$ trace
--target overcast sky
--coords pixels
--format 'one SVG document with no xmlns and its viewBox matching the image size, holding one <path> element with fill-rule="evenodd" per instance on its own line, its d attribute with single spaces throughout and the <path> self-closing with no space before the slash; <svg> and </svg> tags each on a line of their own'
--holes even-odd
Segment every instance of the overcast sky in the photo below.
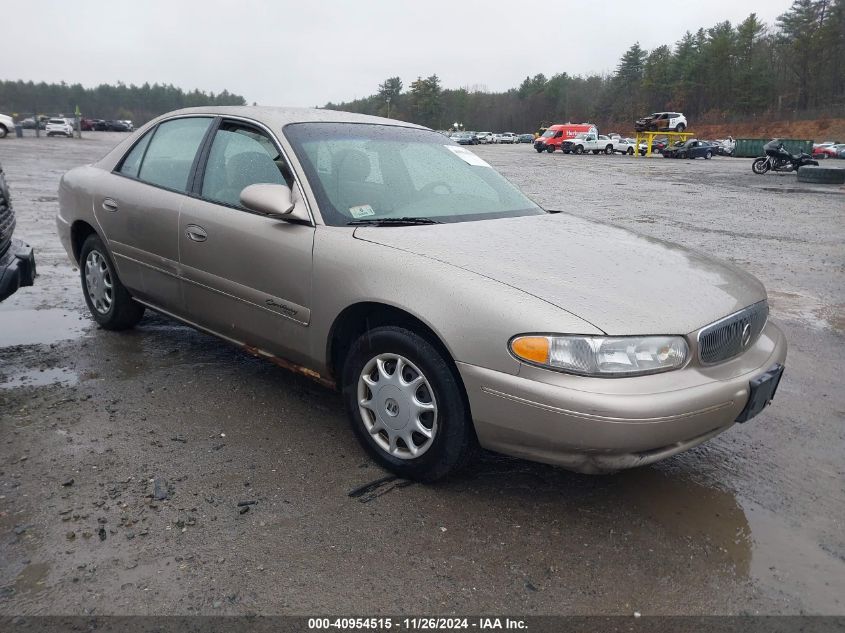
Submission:
<svg viewBox="0 0 845 633">
<path fill-rule="evenodd" d="M 28 17 L 27 4 L 16 4 L 15 22 L 5 21 L 0 39 L 0 78 L 76 83 L 91 87 L 100 83 L 170 83 L 183 88 L 234 92 L 263 105 L 313 106 L 371 95 L 384 78 L 399 75 L 407 88 L 416 77 L 438 73 L 445 87 L 480 86 L 495 92 L 517 85 L 528 74 L 612 72 L 623 52 L 637 40 L 646 49 L 677 41 L 684 32 L 728 20 L 735 24 L 754 12 L 769 25 L 790 6 L 791 0 L 559 0 L 553 3 L 528 0 L 434 0 L 418 1 L 388 0 L 227 0 L 61 1 L 43 0 L 36 4 L 38 14 Z"/>
</svg>

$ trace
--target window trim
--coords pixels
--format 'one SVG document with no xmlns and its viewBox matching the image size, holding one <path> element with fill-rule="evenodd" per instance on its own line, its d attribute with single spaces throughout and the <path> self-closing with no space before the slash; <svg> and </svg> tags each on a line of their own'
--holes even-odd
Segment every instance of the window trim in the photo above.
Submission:
<svg viewBox="0 0 845 633">
<path fill-rule="evenodd" d="M 227 120 L 250 125 L 267 134 L 287 163 L 306 209 L 310 220 L 307 224 L 316 228 L 317 223 L 309 200 L 300 177 L 283 145 L 271 128 L 256 120 L 235 115 L 223 115 L 211 113 L 191 113 L 171 116 L 160 120 L 150 129 L 136 139 L 120 159 L 111 171 L 112 174 L 166 191 L 182 195 L 209 203 L 264 217 L 264 215 L 238 206 L 233 206 L 201 197 L 195 190 L 202 182 L 196 178 L 200 172 L 204 172 L 214 135 L 223 121 Z M 145 181 L 137 177 L 130 176 L 119 171 L 129 154 L 139 142 L 149 134 L 155 134 L 162 123 L 185 118 L 206 118 L 213 119 L 195 155 L 188 179 L 190 185 L 186 191 L 180 191 Z M 306 224 L 305 222 L 292 218 L 284 221 L 299 224 Z M 141 164 L 146 156 L 147 149 L 145 149 Z M 154 139 L 150 136 L 150 143 Z"/>
</svg>

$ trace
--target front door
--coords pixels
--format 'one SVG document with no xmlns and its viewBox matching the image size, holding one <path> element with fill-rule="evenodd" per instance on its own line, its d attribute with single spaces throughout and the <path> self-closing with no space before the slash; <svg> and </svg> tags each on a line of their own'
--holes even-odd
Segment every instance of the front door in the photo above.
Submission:
<svg viewBox="0 0 845 633">
<path fill-rule="evenodd" d="M 107 185 L 100 188 L 93 201 L 95 215 L 105 235 L 122 283 L 139 299 L 176 313 L 182 313 L 181 283 L 178 278 L 178 239 L 179 213 L 189 187 L 189 179 L 199 147 L 212 121 L 211 117 L 190 117 L 164 121 L 139 140 L 114 171 L 106 177 Z"/>
<path fill-rule="evenodd" d="M 305 342 L 304 330 L 310 321 L 313 226 L 270 218 L 247 210 L 240 203 L 240 192 L 249 185 L 259 183 L 292 185 L 296 204 L 304 204 L 297 194 L 290 169 L 276 143 L 265 130 L 245 122 L 224 120 L 214 134 L 205 162 L 198 170 L 196 196 L 185 201 L 179 220 L 179 247 L 186 309 L 190 319 L 226 337 L 296 361 L 304 360 Z"/>
</svg>

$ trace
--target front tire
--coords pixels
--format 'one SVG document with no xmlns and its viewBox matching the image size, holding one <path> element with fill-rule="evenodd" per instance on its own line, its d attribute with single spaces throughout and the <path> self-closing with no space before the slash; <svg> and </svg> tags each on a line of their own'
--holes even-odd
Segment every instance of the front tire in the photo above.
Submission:
<svg viewBox="0 0 845 633">
<path fill-rule="evenodd" d="M 634 154 L 634 149 L 629 147 L 627 151 L 627 153 L 630 157 L 631 156 Z"/>
<path fill-rule="evenodd" d="M 574 147 L 574 153 L 578 155 L 579 155 L 583 154 L 584 150 L 583 146 L 579 146 L 581 145 Z"/>
<path fill-rule="evenodd" d="M 684 132 L 685 128 L 685 126 L 683 123 L 679 123 L 675 128 L 676 132 L 680 133 Z"/>
<path fill-rule="evenodd" d="M 117 276 L 116 269 L 106 249 L 98 236 L 92 233 L 85 241 L 80 252 L 80 273 L 83 292 L 86 303 L 95 321 L 103 328 L 109 330 L 123 330 L 132 328 L 141 320 L 145 307 L 134 301 Z"/>
<path fill-rule="evenodd" d="M 552 145 L 548 145 L 546 149 L 547 152 L 551 154 L 552 153 L 555 151 L 555 147 Z"/>
<path fill-rule="evenodd" d="M 403 478 L 427 482 L 434 481 L 458 470 L 470 462 L 476 451 L 477 443 L 469 411 L 457 374 L 444 354 L 423 337 L 403 327 L 383 326 L 364 333 L 353 345 L 344 363 L 342 375 L 342 392 L 352 429 L 368 453 L 381 465 Z"/>
<path fill-rule="evenodd" d="M 769 162 L 767 158 L 763 157 L 759 157 L 753 161 L 752 166 L 752 170 L 754 174 L 760 175 L 765 174 L 770 168 Z"/>
<path fill-rule="evenodd" d="M 7 136 L 8 132 L 7 128 L 3 125 L 0 125 L 0 138 L 3 138 Z"/>
</svg>

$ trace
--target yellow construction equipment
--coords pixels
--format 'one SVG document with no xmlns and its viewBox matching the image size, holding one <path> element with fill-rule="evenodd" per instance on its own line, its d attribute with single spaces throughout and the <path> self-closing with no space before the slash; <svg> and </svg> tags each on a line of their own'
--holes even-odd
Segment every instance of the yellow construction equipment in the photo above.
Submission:
<svg viewBox="0 0 845 633">
<path fill-rule="evenodd" d="M 684 142 L 690 138 L 695 136 L 694 133 L 687 131 L 681 132 L 659 131 L 642 131 L 636 133 L 636 141 L 637 150 L 634 156 L 640 156 L 639 147 L 641 143 L 645 143 L 647 148 L 644 156 L 651 156 L 652 152 L 652 145 L 654 137 L 666 137 L 671 146 L 673 140 L 679 140 Z"/>
</svg>

